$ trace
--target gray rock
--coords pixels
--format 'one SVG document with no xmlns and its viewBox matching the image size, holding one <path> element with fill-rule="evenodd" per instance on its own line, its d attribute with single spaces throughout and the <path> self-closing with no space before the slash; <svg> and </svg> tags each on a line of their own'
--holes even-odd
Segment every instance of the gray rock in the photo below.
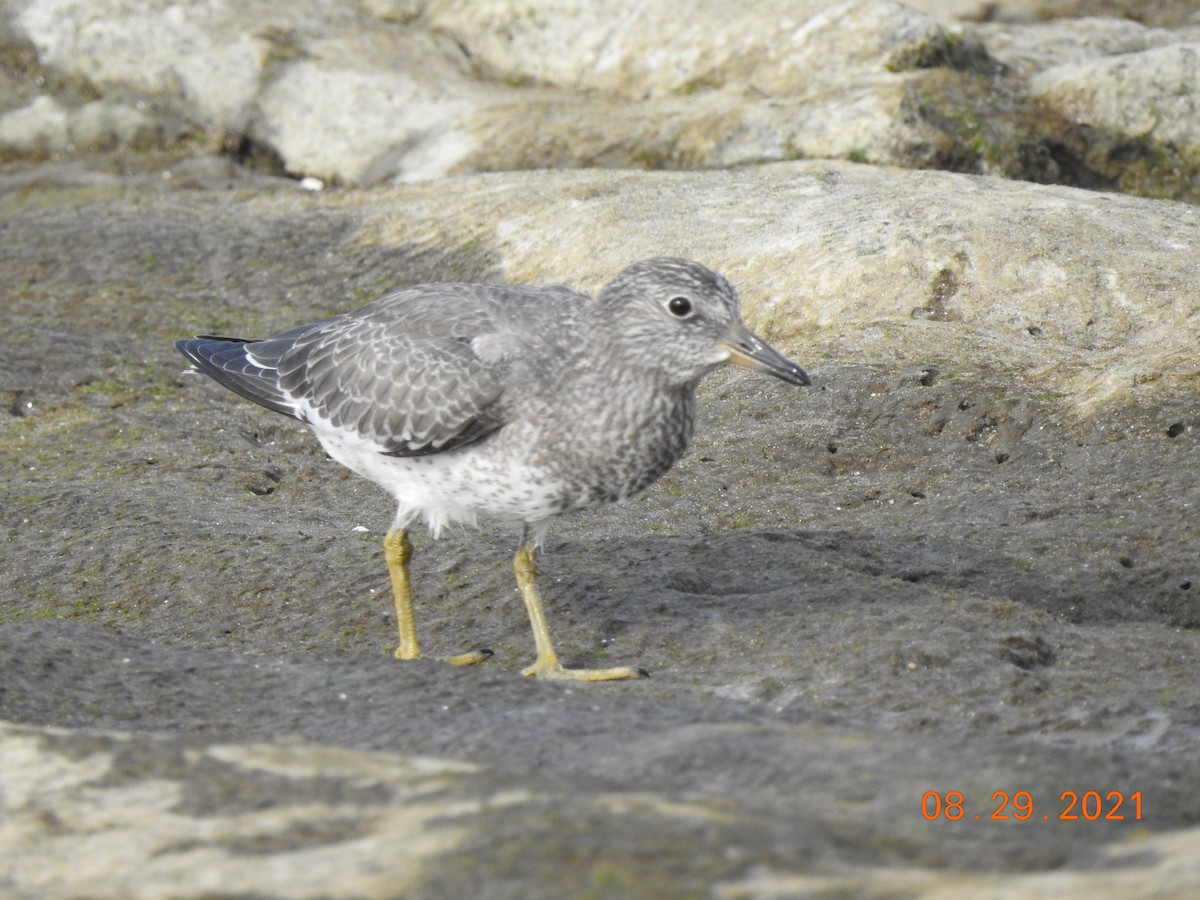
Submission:
<svg viewBox="0 0 1200 900">
<path fill-rule="evenodd" d="M 13 726 L 0 721 L 0 747 L 6 763 L 0 770 L 0 849 L 8 862 L 0 871 L 0 882 L 9 898 L 209 896 L 235 894 L 278 897 L 355 897 L 432 896 L 465 889 L 487 896 L 577 896 L 618 887 L 637 895 L 702 891 L 721 898 L 774 898 L 819 893 L 895 893 L 917 896 L 955 896 L 965 890 L 1000 897 L 1186 896 L 1200 883 L 1200 828 L 1144 837 L 1101 855 L 1101 871 L 1066 870 L 1011 875 L 942 871 L 934 866 L 840 866 L 837 873 L 800 874 L 748 862 L 757 852 L 747 839 L 760 829 L 706 798 L 665 799 L 648 792 L 589 786 L 571 792 L 531 777 L 508 781 L 477 765 L 390 752 L 356 751 L 301 742 L 227 743 L 203 739 Z M 680 873 L 671 843 L 688 842 L 721 856 Z M 577 854 L 577 864 L 538 881 L 547 858 L 562 852 Z M 530 837 L 524 847 L 515 842 L 516 825 Z M 811 741 L 818 728 L 795 736 Z"/>
<path fill-rule="evenodd" d="M 1196 894 L 1199 717 L 1194 688 L 1200 658 L 1195 511 L 1200 501 L 1196 358 L 1200 212 L 1187 205 L 949 174 L 808 161 L 725 172 L 539 172 L 468 176 L 381 190 L 309 192 L 198 160 L 124 177 L 67 163 L 0 174 L 0 301 L 8 317 L 0 344 L 0 720 L 0 891 L 13 897 L 87 896 L 792 896 L 804 892 L 1031 895 Z M 572 518 L 554 529 L 541 562 L 547 611 L 567 664 L 643 664 L 655 677 L 633 685 L 560 686 L 521 678 L 531 642 L 507 563 L 515 537 L 497 528 L 417 541 L 414 572 L 423 648 L 439 656 L 485 642 L 494 661 L 469 671 L 428 660 L 397 664 L 379 540 L 392 512 L 387 498 L 326 460 L 304 428 L 183 376 L 171 340 L 194 331 L 258 335 L 354 306 L 398 285 L 448 277 L 568 282 L 593 291 L 625 262 L 652 252 L 687 253 L 723 270 L 741 290 L 747 320 L 808 367 L 815 385 L 801 394 L 729 373 L 705 383 L 697 441 L 688 457 L 639 501 Z M 1001 792 L 1033 798 L 1032 821 L 994 819 Z M 964 819 L 945 818 L 947 792 L 963 792 Z M 1099 793 L 1067 820 L 1069 791 Z"/>
</svg>

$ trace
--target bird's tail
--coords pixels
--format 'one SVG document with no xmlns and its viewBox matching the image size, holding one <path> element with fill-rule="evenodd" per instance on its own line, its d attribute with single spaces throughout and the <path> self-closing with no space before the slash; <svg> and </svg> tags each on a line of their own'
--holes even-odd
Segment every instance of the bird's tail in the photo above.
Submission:
<svg viewBox="0 0 1200 900">
<path fill-rule="evenodd" d="M 205 335 L 200 335 L 193 338 L 176 341 L 175 347 L 193 363 L 193 367 L 239 395 L 276 412 L 295 418 L 303 418 L 291 396 L 279 385 L 278 358 L 273 359 L 270 345 L 275 342 Z M 266 352 L 256 353 L 259 348 Z"/>
</svg>

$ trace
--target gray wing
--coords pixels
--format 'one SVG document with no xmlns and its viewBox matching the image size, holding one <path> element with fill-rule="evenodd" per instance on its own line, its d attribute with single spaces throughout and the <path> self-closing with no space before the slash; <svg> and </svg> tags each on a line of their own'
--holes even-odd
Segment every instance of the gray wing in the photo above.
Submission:
<svg viewBox="0 0 1200 900">
<path fill-rule="evenodd" d="M 175 347 L 193 363 L 193 368 L 209 376 L 223 386 L 256 403 L 276 412 L 303 420 L 304 416 L 291 397 L 280 386 L 276 367 L 280 356 L 293 346 L 299 335 L 325 326 L 323 321 L 287 332 L 266 341 L 210 335 L 203 335 L 177 341 Z"/>
<path fill-rule="evenodd" d="M 480 440 L 504 426 L 510 406 L 505 397 L 513 367 L 536 348 L 547 323 L 569 319 L 582 298 L 564 289 L 537 289 L 496 285 L 442 284 L 403 290 L 307 331 L 280 336 L 287 347 L 278 349 L 272 339 L 249 347 L 250 356 L 277 369 L 279 387 L 309 420 L 354 432 L 389 455 L 414 456 L 444 451 Z"/>
</svg>

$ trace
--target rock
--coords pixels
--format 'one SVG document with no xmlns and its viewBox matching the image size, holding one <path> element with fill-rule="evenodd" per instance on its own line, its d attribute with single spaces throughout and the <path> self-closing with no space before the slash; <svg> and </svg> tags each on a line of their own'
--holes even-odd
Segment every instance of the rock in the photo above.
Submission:
<svg viewBox="0 0 1200 900">
<path fill-rule="evenodd" d="M 233 5 L 226 3 L 196 6 L 162 2 L 136 6 L 119 3 L 79 5 L 65 0 L 39 0 L 22 4 L 11 25 L 34 46 L 41 64 L 86 80 L 102 91 L 134 92 L 176 103 L 206 128 L 231 129 L 256 94 L 272 43 L 260 33 L 275 20 L 264 3 Z M 303 16 L 305 10 L 297 5 L 291 17 Z"/>
<path fill-rule="evenodd" d="M 0 143 L 14 151 L 47 157 L 67 153 L 107 151 L 119 148 L 144 149 L 162 144 L 158 120 L 140 109 L 125 104 L 102 100 L 89 103 L 74 109 L 67 108 L 52 97 L 44 95 L 38 97 L 28 106 L 0 115 Z"/>
<path fill-rule="evenodd" d="M 287 64 L 283 73 L 269 84 L 257 100 L 248 134 L 278 153 L 287 171 L 348 183 L 373 183 L 385 180 L 412 181 L 439 177 L 454 169 L 475 149 L 475 139 L 461 126 L 465 117 L 496 99 L 493 93 L 470 84 L 461 64 L 454 61 L 448 42 L 421 32 L 389 32 L 379 35 L 352 35 L 308 44 L 303 58 Z"/>
<path fill-rule="evenodd" d="M 1176 45 L 1122 55 L 1093 62 L 1054 67 L 1039 74 L 1031 84 L 1033 96 L 1075 122 L 1136 138 L 1146 138 L 1160 144 L 1174 144 L 1185 150 L 1200 146 L 1200 102 L 1194 89 L 1200 81 L 1200 47 L 1200 42 Z"/>
<path fill-rule="evenodd" d="M 210 134 L 209 144 L 270 172 L 345 184 L 416 181 L 475 171 L 572 167 L 715 168 L 810 157 L 954 170 L 1191 198 L 1195 163 L 1190 136 L 1162 130 L 1133 162 L 1121 143 L 1144 141 L 1144 122 L 1090 111 L 1092 101 L 1075 90 L 1061 110 L 1045 70 L 1118 56 L 1104 65 L 1129 66 L 1129 53 L 1159 49 L 1168 55 L 1122 87 L 1121 109 L 1134 110 L 1157 104 L 1166 119 L 1190 109 L 1174 90 L 1188 81 L 1185 47 L 1198 38 L 1185 25 L 1163 30 L 1099 19 L 1022 26 L 1007 12 L 1003 21 L 969 28 L 888 0 L 863 0 L 831 7 L 815 0 L 749 4 L 731 19 L 725 5 L 713 2 L 580 4 L 542 3 L 382 3 L 334 8 L 319 4 L 234 4 L 64 7 L 63 0 L 28 0 L 11 17 L 12 45 L 28 45 L 49 77 L 100 94 L 112 110 L 152 111 L 154 147 L 195 141 L 179 117 Z M 3 129 L 10 154 L 80 151 L 40 100 Z M 123 129 L 146 134 L 145 122 L 106 128 L 121 145 Z M 48 129 L 45 139 L 28 140 L 29 128 Z M 963 7 L 937 15 L 980 16 Z M 1106 122 L 1081 130 L 1078 119 Z"/>
<path fill-rule="evenodd" d="M 1084 18 L 1025 24 L 1019 27 L 1008 24 L 983 24 L 976 27 L 977 33 L 995 58 L 1024 79 L 1032 79 L 1041 72 L 1059 66 L 1077 65 L 1175 45 L 1193 40 L 1198 33 L 1195 29 L 1177 29 L 1149 28 L 1128 19 Z"/>
<path fill-rule="evenodd" d="M 1200 829 L 1142 836 L 1107 849 L 1098 872 L 1075 870 L 1007 875 L 940 871 L 934 867 L 843 865 L 836 874 L 808 874 L 731 859 L 680 859 L 671 840 L 711 843 L 713 832 L 722 836 L 727 857 L 752 852 L 745 825 L 703 799 L 664 801 L 646 793 L 592 788 L 567 794 L 533 779 L 519 787 L 471 764 L 402 754 L 348 750 L 293 741 L 235 744 L 174 737 L 22 727 L 0 722 L 0 747 L 6 763 L 0 770 L 0 880 L 8 897 L 195 897 L 232 894 L 284 897 L 434 896 L 465 890 L 488 894 L 577 896 L 597 883 L 671 891 L 704 886 L 718 898 L 769 898 L 811 893 L 904 892 L 929 896 L 970 891 L 1002 896 L 1184 896 L 1200 885 Z M 488 830 L 514 836 L 514 821 L 538 836 L 514 860 L 501 854 Z M 576 853 L 576 865 L 553 872 L 542 868 L 546 860 Z M 643 852 L 635 852 L 627 838 L 636 835 Z"/>
<path fill-rule="evenodd" d="M 1200 16 L 1192 0 L 1160 0 L 1154 3 L 1120 0 L 1000 0 L 993 8 L 993 18 L 1000 19 L 1008 17 L 1050 19 L 1095 16 L 1132 19 L 1150 26 L 1163 27 L 1177 27 L 1191 25 L 1200 25 Z"/>
<path fill-rule="evenodd" d="M 419 17 L 423 5 L 421 0 L 364 0 L 363 6 L 370 14 L 386 22 L 408 23 Z"/>
<path fill-rule="evenodd" d="M 1027 8 L 1027 0 L 947 0 L 906 0 L 905 5 L 928 15 L 946 20 L 963 21 L 1008 21 L 1035 18 Z"/>
<path fill-rule="evenodd" d="M 753 4 L 732 21 L 719 3 L 693 3 L 684 11 L 665 4 L 570 8 L 549 4 L 532 17 L 497 17 L 493 8 L 463 3 L 434 4 L 424 13 L 430 27 L 453 34 L 487 78 L 504 83 L 547 85 L 570 92 L 571 103 L 558 96 L 510 107 L 502 124 L 493 111 L 480 119 L 489 156 L 472 160 L 474 168 L 526 168 L 551 164 L 680 168 L 725 166 L 802 157 L 850 157 L 898 163 L 926 154 L 939 135 L 927 123 L 904 114 L 910 82 L 924 77 L 920 70 L 934 65 L 966 70 L 986 65 L 986 55 L 976 46 L 941 28 L 934 20 L 888 0 L 873 0 L 830 9 L 819 3 Z"/>
<path fill-rule="evenodd" d="M 744 23 L 698 1 L 675 23 L 656 5 L 579 6 L 578 28 L 553 4 L 491 4 L 510 19 L 512 40 L 474 4 L 400 2 L 170 5 L 21 0 L 2 7 L 0 214 L 0 721 L 0 893 L 13 896 L 790 896 L 800 894 L 1197 895 L 1200 717 L 1193 690 L 1200 665 L 1198 333 L 1200 213 L 1195 206 L 992 177 L 780 157 L 812 151 L 1163 192 L 1170 179 L 1091 155 L 1123 146 L 1137 104 L 1096 94 L 1080 110 L 1118 109 L 1113 130 L 1034 105 L 1029 84 L 1058 70 L 1130 62 L 1132 79 L 1194 42 L 1186 27 L 1011 21 L 961 25 L 880 2 L 748 6 Z M 746 319 L 813 374 L 804 392 L 728 370 L 706 379 L 692 451 L 642 498 L 556 523 L 540 560 L 548 614 L 567 665 L 642 664 L 654 678 L 627 685 L 561 685 L 521 678 L 533 648 L 508 565 L 516 535 L 499 526 L 415 540 L 414 583 L 423 650 L 438 657 L 483 644 L 496 655 L 475 669 L 393 660 L 394 625 L 379 544 L 391 501 L 328 460 L 306 429 L 185 374 L 171 341 L 193 332 L 257 336 L 349 309 L 403 284 L 440 280 L 562 281 L 593 292 L 632 259 L 662 252 L 693 256 L 723 271 L 740 290 Z M 1189 136 L 1156 128 L 1136 139 L 1150 156 Z M 691 40 L 647 44 L 613 14 Z M 578 166 L 721 167 L 714 171 L 580 171 Z M 410 181 L 366 191 L 338 185 Z"/>
<path fill-rule="evenodd" d="M 862 0 L 832 8 L 818 0 L 745 4 L 737 17 L 730 17 L 727 5 L 704 0 L 676 4 L 624 1 L 600 7 L 585 3 L 500 4 L 482 5 L 465 2 L 439 2 L 428 5 L 423 20 L 432 28 L 453 35 L 484 73 L 495 80 L 543 84 L 577 90 L 600 91 L 630 100 L 699 93 L 724 88 L 735 88 L 745 99 L 815 97 L 832 90 L 843 94 L 856 85 L 878 83 L 889 68 L 906 69 L 905 58 L 924 51 L 949 53 L 954 40 L 934 19 L 890 0 Z"/>
<path fill-rule="evenodd" d="M 480 236 L 497 250 L 506 279 L 537 279 L 542 272 L 575 271 L 593 291 L 630 259 L 656 252 L 694 255 L 710 261 L 740 284 L 758 285 L 745 291 L 749 319 L 788 345 L 823 335 L 834 342 L 891 323 L 905 332 L 903 346 L 944 353 L 952 341 L 966 358 L 969 346 L 987 345 L 989 356 L 1040 380 L 1083 413 L 1128 400 L 1150 384 L 1187 383 L 1194 366 L 1192 323 L 1198 262 L 1179 253 L 1200 235 L 1200 219 L 1195 208 L 943 173 L 899 173 L 848 164 L 792 163 L 727 173 L 674 173 L 653 177 L 628 173 L 538 173 L 456 182 L 455 195 L 467 222 L 496 215 L 496 225 Z M 410 245 L 448 215 L 444 184 L 431 184 L 403 194 L 407 215 L 388 214 L 379 194 L 362 227 L 372 243 Z M 864 352 L 855 338 L 850 353 Z"/>
<path fill-rule="evenodd" d="M 1179 39 L 1177 32 L 1089 23 L 1031 28 L 989 25 L 976 33 L 886 0 L 864 0 L 836 7 L 780 1 L 742 7 L 736 34 L 726 28 L 727 9 L 719 4 L 578 6 L 511 4 L 381 4 L 360 12 L 307 5 L 218 5 L 132 9 L 97 6 L 62 17 L 59 0 L 30 0 L 13 19 L 12 30 L 35 48 L 39 63 L 124 104 L 131 93 L 174 116 L 182 115 L 212 134 L 211 142 L 277 171 L 344 184 L 421 180 L 476 170 L 561 167 L 714 168 L 801 157 L 839 158 L 1053 180 L 1122 182 L 1061 132 L 1072 127 L 1031 115 L 1025 80 L 1035 70 L 1101 52 L 1122 53 Z M 1128 190 L 1149 191 L 1160 174 L 1168 190 L 1188 196 L 1181 176 L 1143 164 Z M 181 139 L 178 125 L 163 124 L 160 143 Z M 31 151 L 18 135 L 7 142 L 13 152 Z M 1058 145 L 1070 151 L 1069 161 L 1054 157 Z M 55 146 L 71 146 L 59 129 Z"/>
<path fill-rule="evenodd" d="M 907 4 L 931 15 L 965 21 L 1029 25 L 1045 22 L 1078 20 L 1087 17 L 1104 17 L 1116 21 L 1126 19 L 1150 26 L 1168 28 L 1200 24 L 1200 18 L 1191 0 L 1162 0 L 1152 3 L 1122 0 L 907 0 Z"/>
<path fill-rule="evenodd" d="M 1091 166 L 1119 182 L 1145 177 L 1143 167 L 1131 166 L 1129 157 L 1142 158 L 1153 171 L 1175 165 L 1177 178 L 1194 179 L 1200 152 L 1200 42 L 1179 44 L 1050 68 L 1037 75 L 1030 84 L 1032 96 L 1072 125 L 1108 136 L 1106 141 L 1093 137 L 1083 145 Z"/>
<path fill-rule="evenodd" d="M 22 729 L 0 723 L 0 743 L 5 761 L 0 781 L 4 815 L 0 838 L 0 882 L 11 897 L 79 896 L 112 897 L 201 896 L 231 891 L 274 896 L 384 896 L 406 891 L 420 883 L 422 863 L 455 848 L 463 838 L 461 821 L 476 814 L 489 801 L 499 810 L 518 799 L 511 796 L 467 801 L 450 798 L 477 768 L 461 763 L 297 745 L 216 745 L 131 735 Z"/>
<path fill-rule="evenodd" d="M 35 99 L 30 105 L 7 113 L 0 117 L 0 142 L 18 152 L 56 152 L 65 150 L 70 143 L 67 111 L 52 97 L 42 95 Z"/>
</svg>

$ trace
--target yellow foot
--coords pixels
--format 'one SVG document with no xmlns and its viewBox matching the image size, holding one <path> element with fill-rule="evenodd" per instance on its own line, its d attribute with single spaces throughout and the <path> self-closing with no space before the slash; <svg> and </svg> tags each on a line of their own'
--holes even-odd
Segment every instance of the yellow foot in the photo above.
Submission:
<svg viewBox="0 0 1200 900">
<path fill-rule="evenodd" d="M 493 650 L 486 648 L 479 648 L 464 653 L 442 658 L 442 661 L 454 666 L 463 666 L 479 664 L 493 657 Z M 407 651 L 402 646 L 395 651 L 395 658 L 401 660 L 411 660 L 421 658 L 420 653 Z"/>
<path fill-rule="evenodd" d="M 464 653 L 444 658 L 443 661 L 453 666 L 461 666 L 476 665 L 484 662 L 493 656 L 493 651 L 488 648 L 479 648 Z"/>
<path fill-rule="evenodd" d="M 548 680 L 576 680 L 589 682 L 644 678 L 649 677 L 649 673 L 642 669 L 631 667 L 619 667 L 599 669 L 569 669 L 556 662 L 548 663 L 535 663 L 522 670 L 522 675 Z"/>
</svg>

